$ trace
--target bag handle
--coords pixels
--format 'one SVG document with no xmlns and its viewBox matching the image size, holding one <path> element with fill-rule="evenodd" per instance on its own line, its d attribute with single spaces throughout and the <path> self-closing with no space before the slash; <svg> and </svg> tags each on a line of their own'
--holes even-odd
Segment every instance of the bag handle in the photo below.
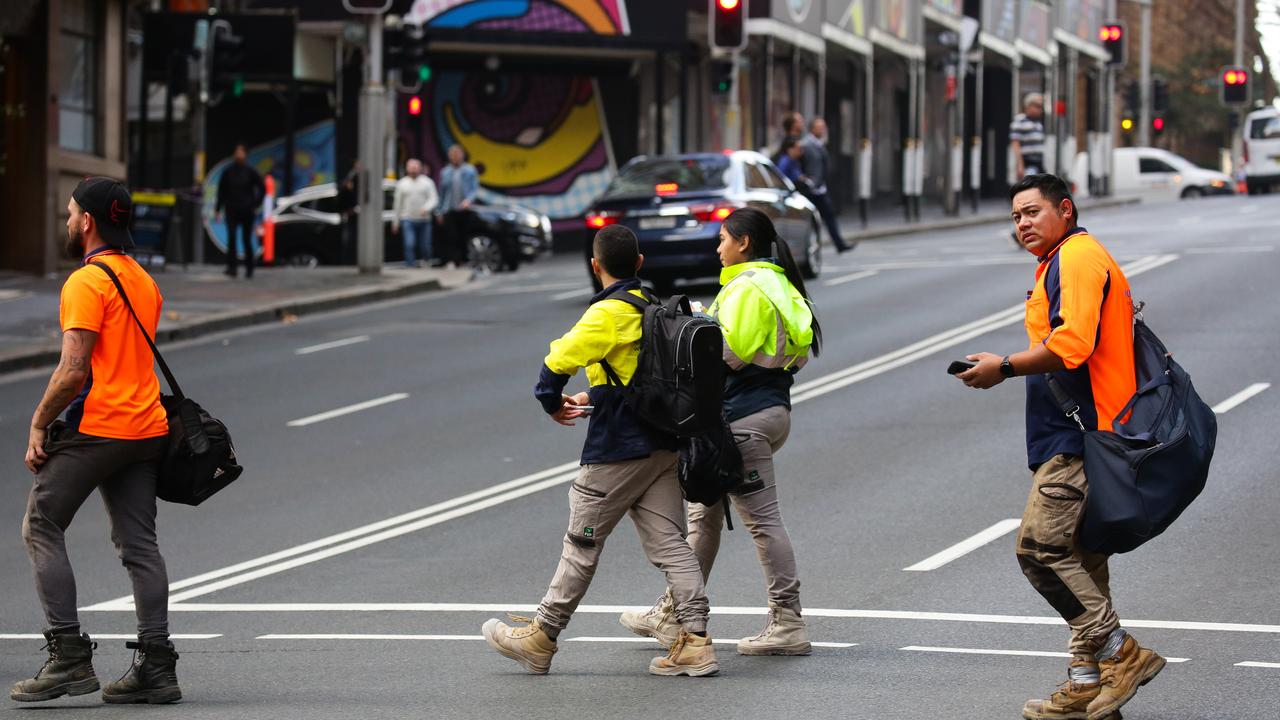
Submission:
<svg viewBox="0 0 1280 720">
<path fill-rule="evenodd" d="M 1082 432 L 1086 429 L 1079 415 L 1081 407 L 1064 389 L 1051 373 L 1045 373 L 1044 377 L 1056 401 L 1066 417 L 1073 419 Z"/>
<path fill-rule="evenodd" d="M 115 272 L 106 264 L 99 261 L 94 261 L 90 264 L 100 267 L 109 277 L 117 289 L 122 299 L 151 350 L 174 396 L 180 400 L 186 399 L 176 380 L 153 340 L 141 322 L 121 282 Z"/>
</svg>

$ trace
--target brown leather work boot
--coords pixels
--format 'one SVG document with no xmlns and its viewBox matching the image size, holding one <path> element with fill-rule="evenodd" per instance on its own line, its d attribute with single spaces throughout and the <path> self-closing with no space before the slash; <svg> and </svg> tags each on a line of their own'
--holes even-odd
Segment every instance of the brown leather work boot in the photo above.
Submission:
<svg viewBox="0 0 1280 720">
<path fill-rule="evenodd" d="M 1024 706 L 1022 714 L 1026 720 L 1087 720 L 1089 704 L 1099 695 L 1101 687 L 1099 683 L 1082 684 L 1074 682 L 1070 678 L 1059 685 L 1058 689 L 1047 700 L 1037 699 L 1028 700 Z M 1072 660 L 1071 668 L 1090 666 L 1096 667 L 1096 663 L 1089 663 L 1082 660 Z"/>
<path fill-rule="evenodd" d="M 672 598 L 668 590 L 657 602 L 654 606 L 644 613 L 630 611 L 622 613 L 619 619 L 622 625 L 638 636 L 655 638 L 664 648 L 669 650 L 675 642 L 682 628 L 676 619 Z"/>
<path fill-rule="evenodd" d="M 549 670 L 552 657 L 559 648 L 541 626 L 539 620 L 509 614 L 511 621 L 527 623 L 524 627 L 509 626 L 496 619 L 487 620 L 482 627 L 482 632 L 489 645 L 500 654 L 518 662 L 530 672 L 536 674 L 546 674 Z"/>
<path fill-rule="evenodd" d="M 1137 693 L 1138 688 L 1146 684 L 1166 666 L 1166 660 L 1150 649 L 1142 648 L 1132 636 L 1128 634 L 1116 656 L 1099 661 L 1101 680 L 1101 691 L 1090 704 L 1087 720 L 1106 720 Z"/>
<path fill-rule="evenodd" d="M 693 677 L 714 675 L 720 670 L 710 636 L 703 637 L 692 635 L 682 629 L 679 634 L 668 655 L 655 658 L 650 663 L 649 670 L 651 674 L 667 676 L 687 675 Z"/>
<path fill-rule="evenodd" d="M 53 634 L 47 631 L 43 634 L 47 641 L 45 647 L 49 653 L 48 659 L 34 677 L 12 684 L 10 692 L 11 699 L 20 702 L 37 702 L 50 700 L 64 695 L 79 696 L 97 691 L 100 685 L 92 665 L 92 651 L 96 647 L 87 634 Z"/>
</svg>

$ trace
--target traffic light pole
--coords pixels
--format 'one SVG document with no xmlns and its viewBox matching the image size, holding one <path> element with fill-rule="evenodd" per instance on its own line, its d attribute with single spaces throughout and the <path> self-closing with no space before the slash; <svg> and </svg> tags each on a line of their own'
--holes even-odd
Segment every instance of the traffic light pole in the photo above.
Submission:
<svg viewBox="0 0 1280 720">
<path fill-rule="evenodd" d="M 383 16 L 379 14 L 367 16 L 368 48 L 365 58 L 365 77 L 359 100 L 359 157 L 361 166 L 357 252 L 359 273 L 375 274 L 380 272 L 384 259 L 384 231 L 382 218 L 384 202 L 382 184 L 384 173 L 385 93 L 383 82 L 382 53 Z"/>
<path fill-rule="evenodd" d="M 1150 67 L 1151 45 L 1151 0 L 1146 0 L 1142 3 L 1141 18 L 1140 94 L 1139 144 L 1144 147 L 1149 147 L 1151 143 L 1151 76 Z"/>
<path fill-rule="evenodd" d="M 1236 13 L 1234 63 L 1236 67 L 1243 67 L 1245 24 L 1245 9 L 1244 0 L 1236 0 Z M 1231 158 L 1233 178 L 1238 178 L 1243 161 L 1243 148 L 1242 133 L 1234 128 L 1231 133 Z M 1244 113 L 1240 107 L 1232 110 L 1237 113 L 1242 124 Z"/>
</svg>

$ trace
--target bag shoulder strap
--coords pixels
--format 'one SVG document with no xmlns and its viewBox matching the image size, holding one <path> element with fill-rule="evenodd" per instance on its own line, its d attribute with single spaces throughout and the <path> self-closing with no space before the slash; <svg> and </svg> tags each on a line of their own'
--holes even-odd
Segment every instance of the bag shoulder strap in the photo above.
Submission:
<svg viewBox="0 0 1280 720">
<path fill-rule="evenodd" d="M 1044 378 L 1056 401 L 1066 417 L 1073 419 L 1083 432 L 1085 427 L 1079 415 L 1080 405 L 1066 391 L 1051 373 L 1045 373 Z"/>
<path fill-rule="evenodd" d="M 100 268 L 106 273 L 117 289 L 121 298 L 129 311 L 136 325 L 146 341 L 159 365 L 169 387 L 175 396 L 180 400 L 185 397 L 172 373 L 153 340 L 141 322 L 121 282 L 115 272 L 105 263 L 94 260 L 91 264 Z"/>
</svg>

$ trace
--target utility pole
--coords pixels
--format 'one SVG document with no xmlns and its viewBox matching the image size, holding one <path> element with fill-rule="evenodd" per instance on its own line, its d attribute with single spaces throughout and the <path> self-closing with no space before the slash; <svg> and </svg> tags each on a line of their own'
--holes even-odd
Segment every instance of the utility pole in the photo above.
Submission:
<svg viewBox="0 0 1280 720">
<path fill-rule="evenodd" d="M 1145 147 L 1151 146 L 1151 80 L 1150 65 L 1151 43 L 1151 0 L 1139 0 L 1142 6 L 1141 15 L 1140 99 L 1139 144 Z"/>
<path fill-rule="evenodd" d="M 1236 13 L 1234 59 L 1234 65 L 1238 67 L 1244 67 L 1245 5 L 1243 0 L 1236 0 Z M 1242 138 L 1242 133 L 1233 128 L 1231 135 L 1231 158 L 1233 179 L 1241 168 L 1243 151 Z M 1238 118 L 1237 125 L 1243 121 L 1243 117 L 1247 110 L 1247 106 L 1243 108 L 1233 108 L 1231 112 Z"/>
<path fill-rule="evenodd" d="M 1117 120 L 1115 108 L 1116 102 L 1116 82 L 1117 68 L 1108 64 L 1105 71 L 1105 112 L 1103 126 L 1105 130 L 1105 139 L 1101 145 L 1105 154 L 1103 161 L 1104 175 L 1101 185 L 1101 194 L 1105 196 L 1113 195 L 1114 179 L 1114 150 L 1116 142 Z M 1107 0 L 1107 17 L 1109 21 L 1118 18 L 1117 0 Z M 1127 44 L 1128 38 L 1122 40 Z"/>
<path fill-rule="evenodd" d="M 376 274 L 381 271 L 384 258 L 383 198 L 382 179 L 384 174 L 385 88 L 383 83 L 382 50 L 383 15 L 379 13 L 366 15 L 368 45 L 365 60 L 365 77 L 359 100 L 359 156 L 362 167 L 362 174 L 359 181 L 360 191 L 357 250 L 359 273 Z"/>
</svg>

